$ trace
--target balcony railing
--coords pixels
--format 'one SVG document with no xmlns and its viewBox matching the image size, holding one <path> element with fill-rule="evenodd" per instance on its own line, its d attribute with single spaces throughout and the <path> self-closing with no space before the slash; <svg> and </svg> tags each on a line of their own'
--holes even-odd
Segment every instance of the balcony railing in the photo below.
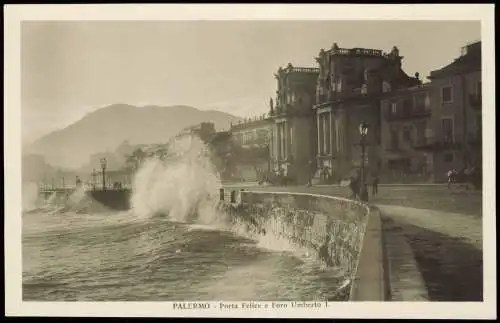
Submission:
<svg viewBox="0 0 500 323">
<path fill-rule="evenodd" d="M 463 146 L 463 142 L 458 140 L 454 140 L 445 137 L 440 140 L 434 137 L 425 137 L 412 143 L 412 147 L 417 150 L 440 150 L 457 149 L 461 149 Z"/>
<path fill-rule="evenodd" d="M 335 48 L 331 49 L 331 54 L 338 55 L 348 55 L 355 56 L 353 55 L 362 56 L 382 56 L 382 50 L 369 49 L 361 48 L 343 49 L 345 48 Z"/>
<path fill-rule="evenodd" d="M 469 97 L 469 103 L 472 108 L 481 109 L 482 105 L 482 95 L 480 94 L 470 94 Z"/>
<path fill-rule="evenodd" d="M 303 73 L 319 73 L 320 69 L 319 68 L 315 68 L 297 67 L 293 67 L 288 71 Z"/>
<path fill-rule="evenodd" d="M 403 111 L 394 113 L 390 111 L 386 113 L 386 120 L 388 121 L 405 120 L 418 118 L 427 117 L 431 115 L 431 110 L 429 109 L 423 108 L 420 108 L 416 109 L 412 109 L 407 111 Z"/>
</svg>

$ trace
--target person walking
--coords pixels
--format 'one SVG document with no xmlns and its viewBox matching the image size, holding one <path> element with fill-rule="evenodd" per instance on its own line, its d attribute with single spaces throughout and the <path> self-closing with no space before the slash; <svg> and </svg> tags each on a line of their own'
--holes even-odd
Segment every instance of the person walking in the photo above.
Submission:
<svg viewBox="0 0 500 323">
<path fill-rule="evenodd" d="M 355 199 L 358 197 L 359 193 L 359 178 L 354 178 L 353 176 L 350 181 L 350 187 L 352 192 L 352 196 L 354 200 Z"/>
<path fill-rule="evenodd" d="M 448 178 L 448 189 L 450 189 L 453 182 L 455 182 L 456 174 L 457 176 L 457 171 L 454 169 L 450 169 L 447 174 Z"/>
<path fill-rule="evenodd" d="M 308 182 L 307 186 L 310 187 L 312 186 L 312 179 L 314 175 L 313 165 L 313 161 L 311 160 L 308 161 L 309 171 L 309 175 Z"/>
<path fill-rule="evenodd" d="M 378 175 L 376 175 L 373 177 L 372 184 L 372 195 L 374 196 L 378 194 L 378 188 L 379 180 Z"/>
</svg>

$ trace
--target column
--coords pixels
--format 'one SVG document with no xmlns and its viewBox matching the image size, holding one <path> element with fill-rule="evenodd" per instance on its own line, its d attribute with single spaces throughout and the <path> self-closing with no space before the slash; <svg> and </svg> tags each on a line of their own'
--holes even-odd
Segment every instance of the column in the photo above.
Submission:
<svg viewBox="0 0 500 323">
<path fill-rule="evenodd" d="M 289 143 L 288 136 L 288 121 L 284 121 L 286 122 L 283 122 L 283 147 L 285 152 L 283 157 L 286 159 L 288 156 L 288 141 Z"/>
<path fill-rule="evenodd" d="M 330 144 L 329 150 L 330 154 L 334 155 L 333 154 L 333 147 L 334 145 L 333 140 L 333 136 L 332 115 L 333 112 L 331 110 L 329 113 L 328 127 L 329 125 L 329 146 Z"/>
<path fill-rule="evenodd" d="M 317 151 L 318 155 L 321 155 L 321 149 L 320 132 L 320 120 L 319 113 L 317 113 Z"/>
<path fill-rule="evenodd" d="M 327 141 L 327 135 L 328 137 L 327 130 L 327 116 L 326 114 L 322 114 L 323 133 L 323 151 L 325 155 L 328 153 L 327 146 L 328 142 Z"/>
</svg>

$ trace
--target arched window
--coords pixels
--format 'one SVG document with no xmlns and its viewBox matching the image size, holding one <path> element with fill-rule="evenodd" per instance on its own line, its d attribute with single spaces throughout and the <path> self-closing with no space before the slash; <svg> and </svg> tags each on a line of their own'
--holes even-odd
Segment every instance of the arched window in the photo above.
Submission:
<svg viewBox="0 0 500 323">
<path fill-rule="evenodd" d="M 389 82 L 385 81 L 383 81 L 382 85 L 382 89 L 383 93 L 390 92 L 391 90 L 391 86 Z"/>
</svg>

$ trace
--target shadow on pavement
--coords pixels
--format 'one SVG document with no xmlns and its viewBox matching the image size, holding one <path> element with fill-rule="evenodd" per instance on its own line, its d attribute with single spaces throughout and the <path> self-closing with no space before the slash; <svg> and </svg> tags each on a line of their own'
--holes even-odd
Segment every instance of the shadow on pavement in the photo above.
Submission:
<svg viewBox="0 0 500 323">
<path fill-rule="evenodd" d="M 483 301 L 483 260 L 482 251 L 465 242 L 461 239 L 447 236 L 440 233 L 405 223 L 398 223 L 408 240 L 416 259 L 420 271 L 427 286 L 430 301 Z"/>
</svg>

